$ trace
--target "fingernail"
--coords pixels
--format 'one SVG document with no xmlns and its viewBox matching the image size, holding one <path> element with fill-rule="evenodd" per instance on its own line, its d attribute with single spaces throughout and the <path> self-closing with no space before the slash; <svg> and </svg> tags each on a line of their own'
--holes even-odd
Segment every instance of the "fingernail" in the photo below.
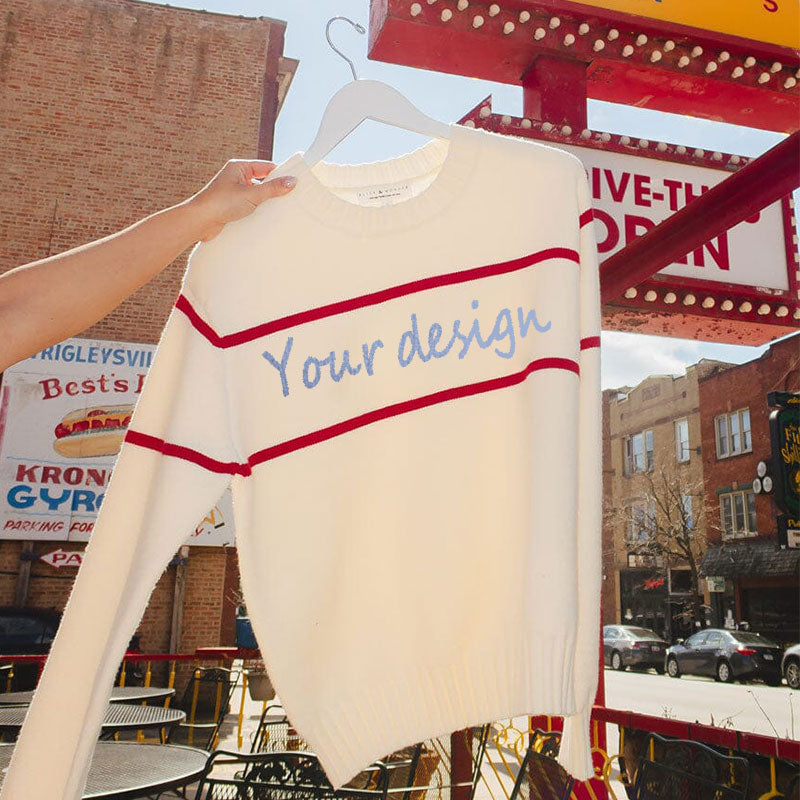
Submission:
<svg viewBox="0 0 800 800">
<path fill-rule="evenodd" d="M 293 188 L 296 184 L 296 177 L 292 176 L 288 176 L 281 179 L 282 184 L 287 188 Z"/>
</svg>

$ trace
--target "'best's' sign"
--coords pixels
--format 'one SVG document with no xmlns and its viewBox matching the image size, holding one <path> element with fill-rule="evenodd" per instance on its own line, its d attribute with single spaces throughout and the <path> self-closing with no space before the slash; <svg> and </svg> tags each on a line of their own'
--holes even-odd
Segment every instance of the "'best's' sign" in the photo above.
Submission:
<svg viewBox="0 0 800 800">
<path fill-rule="evenodd" d="M 156 349 L 154 345 L 81 339 L 70 339 L 46 349 L 6 370 L 0 388 L 0 539 L 85 541 L 90 538 L 117 456 Z M 216 545 L 233 544 L 232 504 L 229 491 L 197 526 L 187 543 Z M 52 566 L 63 565 L 61 551 L 54 551 Z"/>
</svg>

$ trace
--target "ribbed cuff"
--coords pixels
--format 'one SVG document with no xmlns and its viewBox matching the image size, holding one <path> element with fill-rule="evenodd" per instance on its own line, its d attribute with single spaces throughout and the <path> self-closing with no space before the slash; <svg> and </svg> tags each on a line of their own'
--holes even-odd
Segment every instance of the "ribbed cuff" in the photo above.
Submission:
<svg viewBox="0 0 800 800">
<path fill-rule="evenodd" d="M 566 771 L 574 778 L 579 781 L 585 781 L 595 776 L 591 753 L 590 721 L 592 705 L 578 713 L 564 718 L 562 739 L 557 760 Z"/>
<path fill-rule="evenodd" d="M 401 674 L 375 676 L 374 680 L 355 691 L 343 692 L 320 708 L 285 708 L 298 731 L 317 755 L 331 783 L 337 789 L 374 761 L 404 747 L 469 727 L 476 727 L 492 721 L 530 714 L 548 714 L 558 716 L 574 713 L 572 650 L 574 642 L 567 636 L 543 636 L 527 641 L 520 638 L 485 649 L 479 655 L 455 654 L 452 663 L 436 666 L 423 664 Z"/>
</svg>

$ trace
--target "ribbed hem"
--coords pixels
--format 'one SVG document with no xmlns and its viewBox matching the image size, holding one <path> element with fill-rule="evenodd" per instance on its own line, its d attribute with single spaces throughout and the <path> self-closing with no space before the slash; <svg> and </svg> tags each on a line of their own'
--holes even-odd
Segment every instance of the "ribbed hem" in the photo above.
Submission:
<svg viewBox="0 0 800 800">
<path fill-rule="evenodd" d="M 543 636 L 525 640 L 520 636 L 477 654 L 458 654 L 458 660 L 441 666 L 421 665 L 402 674 L 377 674 L 371 683 L 338 693 L 331 701 L 314 707 L 303 707 L 303 698 L 294 698 L 294 703 L 279 693 L 286 711 L 294 726 L 317 755 L 333 787 L 338 789 L 373 761 L 412 744 L 497 720 L 530 714 L 570 715 L 576 712 L 573 694 L 573 641 L 567 636 Z"/>
<path fill-rule="evenodd" d="M 364 237 L 377 236 L 410 228 L 433 218 L 464 195 L 486 137 L 492 135 L 480 129 L 449 123 L 451 139 L 433 139 L 410 153 L 391 159 L 351 165 L 321 161 L 310 167 L 300 151 L 292 155 L 275 170 L 274 177 L 293 174 L 297 179 L 297 185 L 290 195 L 320 222 L 336 229 Z M 382 206 L 361 206 L 339 196 L 331 189 L 359 189 L 425 178 L 433 173 L 436 177 L 424 190 L 408 199 Z"/>
</svg>

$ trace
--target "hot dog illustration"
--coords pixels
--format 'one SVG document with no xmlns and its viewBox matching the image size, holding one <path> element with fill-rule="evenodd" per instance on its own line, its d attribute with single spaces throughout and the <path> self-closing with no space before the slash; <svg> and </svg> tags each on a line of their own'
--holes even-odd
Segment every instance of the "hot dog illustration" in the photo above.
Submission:
<svg viewBox="0 0 800 800">
<path fill-rule="evenodd" d="M 54 450 L 61 455 L 70 458 L 108 456 L 118 453 L 134 408 L 132 404 L 118 406 L 102 406 L 72 411 L 65 415 L 55 429 Z"/>
</svg>

